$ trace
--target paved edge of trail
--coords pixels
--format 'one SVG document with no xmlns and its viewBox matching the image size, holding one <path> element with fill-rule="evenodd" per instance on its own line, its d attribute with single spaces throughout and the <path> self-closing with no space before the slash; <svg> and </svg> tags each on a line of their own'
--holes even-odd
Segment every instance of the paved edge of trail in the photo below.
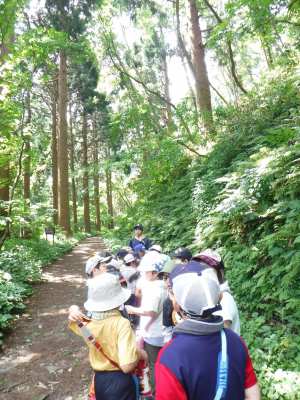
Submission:
<svg viewBox="0 0 300 400">
<path fill-rule="evenodd" d="M 34 286 L 34 294 L 28 299 L 26 311 L 16 323 L 11 334 L 6 339 L 3 352 L 0 359 L 0 400 L 85 400 L 87 396 L 87 389 L 92 376 L 92 372 L 88 362 L 87 349 L 81 338 L 77 337 L 69 331 L 67 320 L 68 307 L 72 304 L 77 304 L 81 306 L 85 300 L 87 291 L 85 281 L 84 265 L 88 257 L 94 252 L 105 248 L 104 242 L 99 237 L 91 237 L 80 242 L 72 251 L 44 269 L 42 282 Z"/>
</svg>

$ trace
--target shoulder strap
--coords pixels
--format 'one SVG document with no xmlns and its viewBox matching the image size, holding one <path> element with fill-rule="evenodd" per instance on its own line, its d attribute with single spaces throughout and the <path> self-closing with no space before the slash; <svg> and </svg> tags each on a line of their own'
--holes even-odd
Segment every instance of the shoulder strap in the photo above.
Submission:
<svg viewBox="0 0 300 400">
<path fill-rule="evenodd" d="M 97 341 L 93 334 L 92 334 L 84 323 L 80 321 L 78 321 L 77 324 L 81 332 L 84 339 L 94 345 L 99 352 L 115 367 L 119 369 L 120 369 L 120 366 L 108 356 L 107 356 L 102 347 L 99 341 Z"/>
<path fill-rule="evenodd" d="M 218 363 L 217 383 L 216 390 L 216 394 L 214 398 L 214 400 L 220 400 L 225 398 L 226 390 L 227 390 L 228 372 L 228 363 L 227 346 L 227 342 L 226 335 L 224 329 L 222 329 L 221 334 L 221 353 L 219 354 Z"/>
</svg>

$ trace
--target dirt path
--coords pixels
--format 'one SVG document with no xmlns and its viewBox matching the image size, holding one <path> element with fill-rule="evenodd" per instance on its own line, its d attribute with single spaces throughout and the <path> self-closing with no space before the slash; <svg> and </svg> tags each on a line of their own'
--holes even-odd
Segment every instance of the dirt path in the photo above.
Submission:
<svg viewBox="0 0 300 400">
<path fill-rule="evenodd" d="M 90 238 L 83 241 L 71 252 L 44 270 L 44 282 L 36 286 L 35 294 L 29 299 L 26 312 L 15 325 L 13 333 L 8 337 L 0 361 L 0 400 L 81 400 L 86 399 L 86 389 L 91 377 L 91 372 L 88 361 L 86 347 L 82 340 L 71 333 L 67 328 L 67 308 L 72 304 L 82 305 L 86 295 L 84 271 L 84 264 L 89 255 L 95 251 L 105 247 L 100 238 Z"/>
</svg>

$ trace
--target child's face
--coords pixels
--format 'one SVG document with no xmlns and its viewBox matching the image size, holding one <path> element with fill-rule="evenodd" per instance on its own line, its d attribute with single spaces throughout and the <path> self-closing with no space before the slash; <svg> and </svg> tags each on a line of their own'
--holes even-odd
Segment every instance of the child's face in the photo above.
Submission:
<svg viewBox="0 0 300 400">
<path fill-rule="evenodd" d="M 139 229 L 135 229 L 135 236 L 140 237 L 143 233 L 143 231 L 142 230 L 138 228 Z"/>
<path fill-rule="evenodd" d="M 145 271 L 145 276 L 146 280 L 151 281 L 153 281 L 157 279 L 158 275 L 158 273 L 153 271 L 147 271 L 146 273 Z"/>
</svg>

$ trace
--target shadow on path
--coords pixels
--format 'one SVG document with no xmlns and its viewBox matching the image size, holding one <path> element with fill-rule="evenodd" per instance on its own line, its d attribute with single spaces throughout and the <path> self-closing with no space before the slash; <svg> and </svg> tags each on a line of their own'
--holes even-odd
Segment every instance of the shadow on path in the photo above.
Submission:
<svg viewBox="0 0 300 400">
<path fill-rule="evenodd" d="M 0 400 L 83 400 L 91 377 L 91 371 L 88 360 L 86 347 L 82 340 L 71 333 L 67 327 L 67 308 L 72 304 L 82 305 L 85 300 L 86 295 L 84 265 L 88 257 L 94 252 L 104 248 L 104 242 L 99 238 L 92 237 L 83 241 L 69 253 L 45 269 L 43 275 L 43 282 L 35 286 L 35 294 L 29 298 L 26 311 L 17 322 L 11 335 L 7 338 L 4 349 L 0 359 Z"/>
</svg>

